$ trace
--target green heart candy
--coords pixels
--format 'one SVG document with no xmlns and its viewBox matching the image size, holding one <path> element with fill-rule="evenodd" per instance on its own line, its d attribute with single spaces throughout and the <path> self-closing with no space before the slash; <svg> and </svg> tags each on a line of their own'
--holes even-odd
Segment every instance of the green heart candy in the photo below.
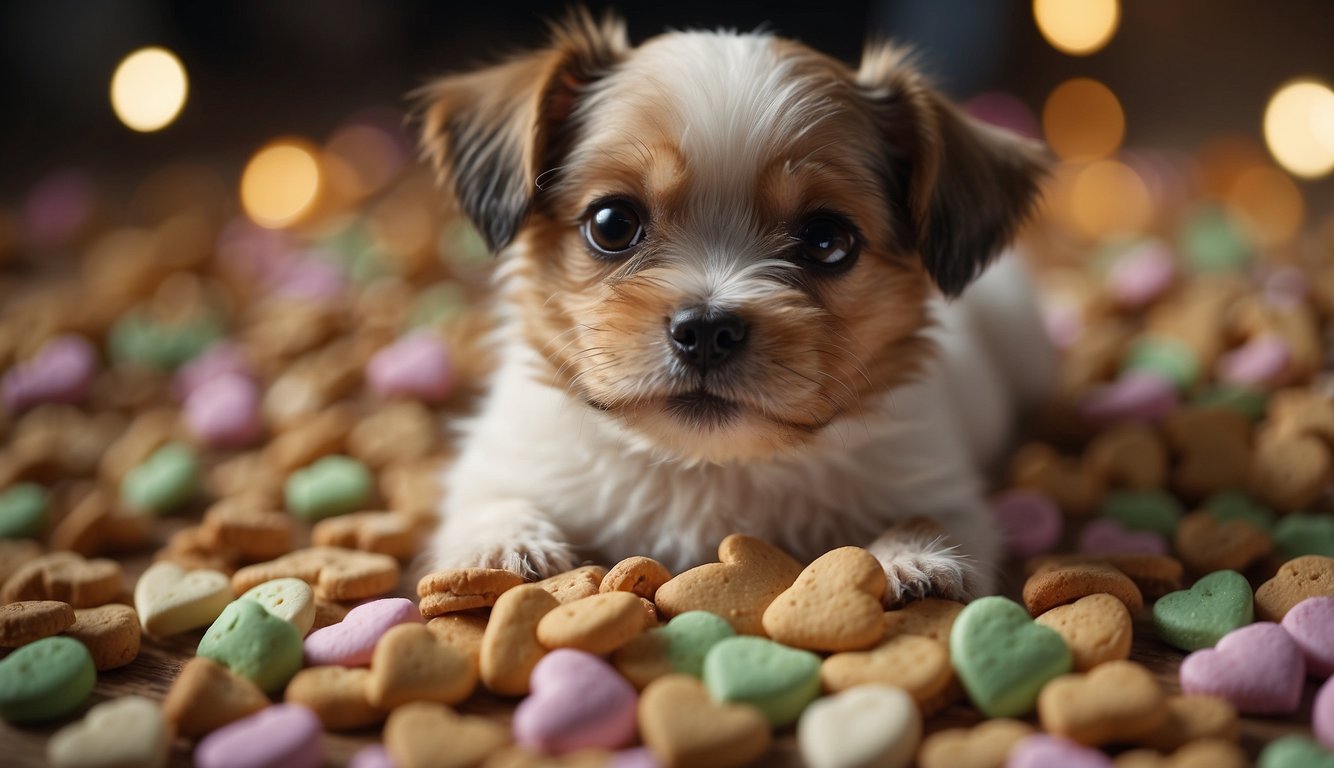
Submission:
<svg viewBox="0 0 1334 768">
<path fill-rule="evenodd" d="M 139 364 L 164 370 L 172 370 L 194 358 L 223 335 L 223 328 L 216 318 L 206 313 L 178 324 L 165 324 L 157 322 L 143 309 L 135 309 L 117 319 L 110 331 L 108 339 L 109 352 L 113 361 Z"/>
<path fill-rule="evenodd" d="M 157 514 L 170 512 L 192 498 L 199 488 L 200 478 L 199 462 L 194 453 L 187 445 L 180 443 L 169 443 L 156 451 L 127 474 L 121 484 L 120 495 L 122 502 L 132 509 Z"/>
<path fill-rule="evenodd" d="M 249 599 L 238 599 L 227 606 L 205 633 L 198 646 L 196 655 L 211 659 L 228 667 L 233 672 L 252 681 L 267 693 L 272 694 L 282 689 L 301 668 L 303 659 L 302 636 L 292 623 L 272 614 L 259 603 Z"/>
<path fill-rule="evenodd" d="M 1267 409 L 1268 394 L 1262 391 L 1245 387 L 1223 385 L 1201 391 L 1190 400 L 1190 404 L 1205 407 L 1217 407 L 1229 409 L 1239 412 L 1253 422 L 1258 422 L 1264 417 Z"/>
<path fill-rule="evenodd" d="M 1200 370 L 1199 361 L 1193 350 L 1182 342 L 1167 337 L 1149 337 L 1136 342 L 1130 349 L 1122 365 L 1122 371 L 1144 371 L 1156 373 L 1170 380 L 1181 390 L 1188 390 L 1199 377 Z"/>
<path fill-rule="evenodd" d="M 1326 557 L 1334 557 L 1334 517 L 1327 514 L 1307 514 L 1293 513 L 1283 517 L 1272 530 L 1277 549 L 1285 561 L 1308 555 L 1318 555 Z"/>
<path fill-rule="evenodd" d="M 35 538 L 41 533 L 47 522 L 47 493 L 42 486 L 32 483 L 19 483 L 0 493 L 0 538 Z"/>
<path fill-rule="evenodd" d="M 1293 735 L 1280 738 L 1270 743 L 1262 752 L 1255 768 L 1334 768 L 1334 752 L 1325 749 L 1314 740 L 1300 736 Z"/>
<path fill-rule="evenodd" d="M 710 649 L 720 641 L 735 636 L 735 632 L 728 621 L 710 612 L 697 610 L 685 612 L 671 619 L 665 626 L 651 631 L 654 636 L 664 642 L 664 656 L 675 672 L 702 678 L 705 659 Z"/>
<path fill-rule="evenodd" d="M 362 463 L 346 456 L 325 456 L 292 475 L 285 485 L 286 508 L 293 514 L 308 520 L 316 520 L 360 510 L 370 497 L 373 484 L 372 475 Z"/>
<path fill-rule="evenodd" d="M 1212 573 L 1200 579 L 1190 589 L 1169 593 L 1154 603 L 1152 610 L 1153 622 L 1159 636 L 1162 640 L 1179 649 L 1191 651 L 1212 647 L 1227 633 L 1251 623 L 1253 619 L 1253 595 L 1249 582 L 1239 573 L 1230 569 Z"/>
<path fill-rule="evenodd" d="M 806 706 L 820 695 L 820 657 L 807 651 L 790 648 L 765 638 L 750 636 L 739 636 L 724 639 L 714 644 L 705 657 L 703 668 L 703 679 L 713 698 L 720 702 L 738 702 L 750 705 L 759 710 L 774 727 L 782 727 L 796 721 Z"/>
<path fill-rule="evenodd" d="M 1170 539 L 1175 532 L 1184 513 L 1181 505 L 1173 495 L 1161 490 L 1144 491 L 1118 491 L 1110 493 L 1105 497 L 1100 507 L 1101 515 L 1117 520 L 1127 529 L 1154 532 Z"/>
<path fill-rule="evenodd" d="M 1017 717 L 1025 715 L 1034 708 L 1040 690 L 1051 679 L 1070 672 L 1073 667 L 1072 655 L 1064 640 L 1056 631 L 1035 622 L 1024 607 L 1006 597 L 992 596 L 974 600 L 960 612 L 951 630 L 949 646 L 951 663 L 974 704 L 989 717 Z"/>
<path fill-rule="evenodd" d="M 83 644 L 69 637 L 57 636 L 41 639 L 19 648 L 0 661 L 0 718 L 13 723 L 35 723 L 57 719 L 79 708 L 91 693 L 96 681 L 96 673 L 91 655 Z"/>
<path fill-rule="evenodd" d="M 1179 232 L 1178 245 L 1195 271 L 1211 273 L 1240 271 L 1246 266 L 1252 247 L 1236 220 L 1223 209 L 1215 205 L 1206 205 L 1198 208 L 1187 216 Z"/>
<path fill-rule="evenodd" d="M 1245 494 L 1237 491 L 1223 491 L 1213 495 L 1204 502 L 1203 506 L 1216 520 L 1223 522 L 1241 520 L 1250 524 L 1257 529 L 1269 533 L 1274 530 L 1276 516 L 1274 512 Z"/>
</svg>

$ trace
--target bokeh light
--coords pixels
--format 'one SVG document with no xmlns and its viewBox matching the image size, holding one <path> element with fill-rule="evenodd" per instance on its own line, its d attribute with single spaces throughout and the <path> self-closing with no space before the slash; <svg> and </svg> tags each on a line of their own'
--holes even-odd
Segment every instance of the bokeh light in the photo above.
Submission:
<svg viewBox="0 0 1334 768">
<path fill-rule="evenodd" d="M 1034 18 L 1041 34 L 1053 47 L 1065 53 L 1078 56 L 1089 55 L 1103 48 L 1115 34 L 1119 23 L 1120 11 L 1118 0 L 1034 0 L 1033 5 Z"/>
<path fill-rule="evenodd" d="M 349 181 L 353 188 L 349 190 L 356 198 L 376 193 L 397 176 L 409 158 L 404 149 L 389 132 L 378 126 L 365 123 L 353 123 L 340 129 L 330 138 L 325 147 L 326 154 L 342 162 L 351 173 Z"/>
<path fill-rule="evenodd" d="M 1307 178 L 1317 178 L 1334 171 L 1334 92 L 1325 84 L 1312 80 L 1298 80 L 1285 85 L 1270 100 L 1264 116 L 1264 135 L 1270 151 L 1278 162 L 1291 173 Z"/>
<path fill-rule="evenodd" d="M 1113 92 L 1100 82 L 1085 78 L 1075 78 L 1062 83 L 1049 94 L 1044 106 L 1042 118 L 1043 130 L 1048 143 L 1054 152 L 1063 159 L 1071 161 L 1086 161 L 1104 158 L 1116 151 L 1124 138 L 1125 120 L 1121 106 Z"/>
<path fill-rule="evenodd" d="M 256 223 L 269 228 L 281 228 L 294 223 L 312 208 L 318 196 L 322 177 L 315 150 L 306 142 L 299 140 L 281 140 L 271 143 L 262 149 L 249 161 L 242 175 L 240 193 L 242 205 L 247 213 Z"/>
<path fill-rule="evenodd" d="M 964 105 L 967 112 L 973 117 L 993 125 L 1009 130 L 1022 136 L 1035 139 L 1040 138 L 1040 132 L 1034 114 L 1024 102 L 1011 94 L 999 91 L 992 91 L 976 95 Z"/>
<path fill-rule="evenodd" d="M 1290 177 L 1273 167 L 1259 166 L 1247 169 L 1238 175 L 1225 198 L 1228 210 L 1243 223 L 1254 241 L 1260 245 L 1270 247 L 1282 245 L 1292 240 L 1298 233 L 1304 220 L 1305 208 L 1301 193 Z"/>
<path fill-rule="evenodd" d="M 148 47 L 133 52 L 119 64 L 112 78 L 110 94 L 113 110 L 122 123 L 135 131 L 150 132 L 160 130 L 173 122 L 182 110 L 188 96 L 188 79 L 182 63 L 172 52 L 160 47 Z"/>
<path fill-rule="evenodd" d="M 1070 209 L 1072 220 L 1082 233 L 1091 237 L 1103 237 L 1138 234 L 1144 230 L 1152 217 L 1152 207 L 1148 188 L 1132 167 L 1119 162 L 1107 160 L 1093 163 L 1081 169 L 1074 179 L 1071 191 Z"/>
</svg>

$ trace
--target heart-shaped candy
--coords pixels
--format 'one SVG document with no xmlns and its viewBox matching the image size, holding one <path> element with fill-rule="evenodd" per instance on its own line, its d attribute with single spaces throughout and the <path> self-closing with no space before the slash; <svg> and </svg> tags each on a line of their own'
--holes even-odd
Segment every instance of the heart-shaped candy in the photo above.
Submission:
<svg viewBox="0 0 1334 768">
<path fill-rule="evenodd" d="M 992 514 L 1002 530 L 1008 550 L 1017 557 L 1026 557 L 1050 551 L 1059 541 L 1063 526 L 1063 520 L 1059 507 L 1047 494 L 1035 489 L 1016 488 L 997 496 L 991 503 Z"/>
<path fill-rule="evenodd" d="M 87 699 L 95 684 L 96 674 L 92 658 L 86 648 L 76 640 L 62 636 L 41 639 L 17 649 L 0 661 L 0 719 L 19 724 L 43 722 L 61 717 L 75 710 Z"/>
<path fill-rule="evenodd" d="M 1096 387 L 1079 402 L 1078 407 L 1081 416 L 1087 423 L 1097 426 L 1126 421 L 1157 422 L 1178 406 L 1177 386 L 1171 379 L 1157 372 L 1145 371 L 1129 371 L 1122 374 L 1115 382 Z"/>
<path fill-rule="evenodd" d="M 673 673 L 702 677 L 704 660 L 708 652 L 717 642 L 736 635 L 730 624 L 714 614 L 703 611 L 688 611 L 673 618 L 664 626 L 641 634 L 616 653 L 612 661 L 619 671 L 638 688 L 642 689 L 658 678 Z"/>
<path fill-rule="evenodd" d="M 1284 714 L 1293 712 L 1299 707 L 1305 674 L 1305 666 L 1301 650 L 1281 626 L 1270 622 L 1260 622 L 1231 632 L 1220 640 L 1215 648 L 1196 651 L 1185 658 L 1179 668 L 1182 692 L 1214 695 L 1228 700 L 1243 714 Z"/>
<path fill-rule="evenodd" d="M 138 766 L 142 768 L 158 768 L 166 764 L 170 737 L 162 712 L 154 701 L 140 696 L 125 696 L 104 702 L 90 709 L 82 720 L 63 728 L 52 736 L 47 747 L 48 762 L 56 768 L 98 766 Z"/>
<path fill-rule="evenodd" d="M 184 443 L 168 443 L 155 451 L 142 463 L 130 470 L 121 482 L 120 497 L 125 505 L 134 510 L 154 514 L 164 514 L 177 508 L 192 497 L 198 488 L 200 475 L 199 462 L 193 451 Z"/>
<path fill-rule="evenodd" d="M 1327 557 L 1334 557 L 1334 517 L 1327 514 L 1307 514 L 1293 513 L 1283 517 L 1274 527 L 1274 541 L 1280 555 L 1287 559 L 1292 559 L 1307 555 L 1317 555 Z"/>
<path fill-rule="evenodd" d="M 201 569 L 188 572 L 171 562 L 160 561 L 150 566 L 140 577 L 134 589 L 134 604 L 144 631 L 154 636 L 169 636 L 207 625 L 213 622 L 233 599 L 230 578 L 221 572 Z"/>
<path fill-rule="evenodd" d="M 842 768 L 846 766 L 878 766 L 882 768 L 901 768 L 910 765 L 922 734 L 922 717 L 912 697 L 899 688 L 877 685 L 863 685 L 815 702 L 805 709 L 799 721 L 797 731 L 799 747 L 807 765 L 813 768 Z"/>
<path fill-rule="evenodd" d="M 1249 582 L 1238 572 L 1225 570 L 1206 575 L 1188 590 L 1173 592 L 1156 601 L 1152 610 L 1154 625 L 1160 638 L 1175 647 L 1192 651 L 1213 646 L 1226 634 L 1251 622 L 1253 618 L 1253 599 Z"/>
<path fill-rule="evenodd" d="M 258 603 L 251 600 L 241 599 L 230 603 L 205 633 L 198 646 L 196 655 L 211 659 L 225 665 L 235 673 L 252 681 L 268 694 L 281 689 L 302 666 L 302 643 L 300 635 L 292 624 L 271 614 Z"/>
<path fill-rule="evenodd" d="M 709 651 L 705 658 L 703 679 L 714 699 L 721 702 L 740 702 L 756 707 L 766 716 L 774 727 L 781 727 L 796 721 L 805 707 L 820 694 L 820 657 L 806 651 L 789 648 L 764 638 L 740 636 L 719 641 Z"/>
<path fill-rule="evenodd" d="M 1101 515 L 1121 522 L 1127 529 L 1153 532 L 1169 538 L 1175 531 L 1183 514 L 1180 502 L 1172 495 L 1162 490 L 1145 491 L 1118 491 L 1108 494 L 1100 507 Z"/>
<path fill-rule="evenodd" d="M 629 745 L 635 739 L 637 692 L 610 665 L 596 656 L 572 649 L 560 649 L 550 652 L 534 667 L 530 683 L 531 694 L 519 704 L 514 713 L 513 726 L 515 740 L 519 745 L 559 754 L 587 748 L 614 749 Z"/>
<path fill-rule="evenodd" d="M 727 537 L 719 545 L 719 563 L 705 564 L 679 574 L 661 586 L 655 596 L 655 604 L 665 617 L 670 618 L 690 610 L 708 611 L 725 618 L 739 635 L 763 635 L 762 615 L 771 602 L 794 582 L 802 570 L 801 565 L 785 553 L 759 539 L 734 534 Z"/>
<path fill-rule="evenodd" d="M 241 448 L 255 441 L 262 433 L 263 423 L 260 411 L 260 389 L 250 377 L 233 374 L 228 374 L 199 385 L 185 402 L 183 417 L 191 433 L 204 445 L 222 448 Z"/>
<path fill-rule="evenodd" d="M 1109 266 L 1106 277 L 1108 292 L 1117 303 L 1125 307 L 1136 308 L 1149 304 L 1171 287 L 1176 278 L 1177 268 L 1168 245 L 1159 240 L 1150 240 L 1136 246 L 1118 256 Z"/>
<path fill-rule="evenodd" d="M 691 768 L 700 764 L 727 768 L 752 764 L 768 750 L 772 738 L 770 724 L 762 714 L 752 707 L 742 704 L 716 703 L 700 680 L 684 675 L 667 675 L 656 680 L 645 689 L 639 704 L 638 721 L 644 742 L 665 768 Z"/>
<path fill-rule="evenodd" d="M 1292 361 L 1292 347 L 1281 336 L 1274 334 L 1261 334 L 1220 358 L 1217 365 L 1218 380 L 1231 384 L 1266 388 L 1276 383 L 1287 370 Z"/>
<path fill-rule="evenodd" d="M 316 610 L 315 598 L 311 586 L 301 579 L 286 577 L 264 582 L 249 589 L 239 597 L 256 601 L 271 613 L 293 624 L 302 636 L 309 633 L 314 623 Z"/>
<path fill-rule="evenodd" d="M 1256 768 L 1334 768 L 1334 748 L 1326 749 L 1316 742 L 1303 736 L 1290 735 L 1280 738 L 1270 743 L 1260 755 Z"/>
<path fill-rule="evenodd" d="M 7 371 L 0 383 L 0 387 L 5 405 L 14 413 L 44 403 L 77 403 L 84 399 L 96 373 L 97 361 L 96 351 L 88 341 L 77 335 L 62 335 L 47 341 L 33 358 Z"/>
<path fill-rule="evenodd" d="M 1005 762 L 1005 768 L 1103 768 L 1112 768 L 1112 761 L 1100 751 L 1081 746 L 1064 738 L 1042 734 L 1034 734 L 1026 737 L 1014 745 Z"/>
<path fill-rule="evenodd" d="M 286 508 L 293 514 L 306 520 L 316 520 L 361 509 L 371 496 L 374 482 L 369 470 L 360 462 L 347 456 L 331 455 L 319 459 L 310 465 L 292 474 L 288 479 L 284 489 Z"/>
<path fill-rule="evenodd" d="M 187 400 L 194 391 L 211 380 L 229 375 L 236 375 L 253 379 L 253 371 L 241 345 L 231 342 L 222 341 L 211 345 L 202 353 L 186 364 L 177 369 L 173 376 L 172 389 L 177 399 L 183 402 Z"/>
<path fill-rule="evenodd" d="M 393 627 L 380 638 L 373 655 L 370 676 L 366 682 L 366 697 L 371 705 L 388 710 L 412 701 L 432 701 L 448 704 L 457 704 L 470 696 L 477 684 L 477 672 L 466 655 L 455 649 L 437 634 L 422 624 L 408 623 Z"/>
<path fill-rule="evenodd" d="M 950 657 L 955 670 L 973 702 L 989 717 L 1021 716 L 1032 710 L 1041 689 L 1048 681 L 1071 670 L 1073 663 L 1070 651 L 1059 634 L 1050 628 L 1034 623 L 1024 607 L 1006 598 L 994 596 L 977 599 L 966 606 L 954 623 L 950 639 Z"/>
<path fill-rule="evenodd" d="M 286 768 L 321 768 L 324 759 L 321 722 L 312 711 L 299 705 L 279 704 L 270 707 L 214 731 L 199 742 L 193 756 L 197 768 L 232 768 L 236 766 L 282 766 Z"/>
<path fill-rule="evenodd" d="M 40 535 L 48 520 L 48 504 L 47 493 L 43 487 L 34 483 L 17 483 L 0 492 L 0 538 L 35 538 Z"/>
<path fill-rule="evenodd" d="M 1302 650 L 1304 655 L 1308 674 L 1322 678 L 1334 675 L 1334 597 L 1319 596 L 1306 599 L 1294 606 L 1283 618 L 1281 624 Z"/>
<path fill-rule="evenodd" d="M 1124 554 L 1143 553 L 1161 555 L 1166 555 L 1168 551 L 1168 541 L 1160 534 L 1150 531 L 1129 529 L 1116 519 L 1108 518 L 1098 518 L 1085 524 L 1079 535 L 1079 551 L 1092 554 Z"/>
<path fill-rule="evenodd" d="M 315 631 L 305 638 L 304 649 L 306 663 L 311 666 L 320 665 L 362 666 L 370 664 L 376 644 L 393 627 L 407 623 L 424 623 L 423 618 L 416 604 L 405 598 L 384 598 L 362 604 L 350 610 L 341 622 Z"/>
<path fill-rule="evenodd" d="M 1312 709 L 1312 726 L 1316 737 L 1326 749 L 1334 750 L 1334 682 L 1326 681 L 1319 690 L 1315 698 Z"/>
<path fill-rule="evenodd" d="M 874 645 L 884 635 L 882 599 L 887 586 L 884 568 L 877 559 L 866 550 L 856 547 L 843 547 L 824 554 L 805 568 L 791 586 L 775 598 L 762 614 L 762 627 L 771 638 L 788 646 L 810 650 L 835 652 L 861 650 Z"/>
<path fill-rule="evenodd" d="M 454 387 L 453 370 L 448 349 L 443 340 L 425 332 L 417 332 L 409 335 L 378 351 L 367 364 L 366 377 L 371 388 L 382 397 L 409 397 L 431 402 L 444 399 Z"/>
</svg>

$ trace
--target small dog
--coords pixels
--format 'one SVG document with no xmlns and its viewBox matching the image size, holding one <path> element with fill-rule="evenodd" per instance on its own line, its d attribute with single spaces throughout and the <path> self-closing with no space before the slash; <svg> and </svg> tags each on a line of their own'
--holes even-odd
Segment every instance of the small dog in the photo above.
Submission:
<svg viewBox="0 0 1334 768">
<path fill-rule="evenodd" d="M 423 146 L 458 203 L 499 255 L 497 369 L 479 415 L 464 424 L 462 453 L 446 474 L 443 521 L 429 554 L 437 567 L 496 566 L 540 578 L 593 558 L 609 563 L 634 554 L 651 555 L 675 571 L 711 560 L 722 537 L 735 531 L 762 538 L 807 561 L 839 545 L 864 545 L 884 564 L 888 604 L 929 595 L 963 599 L 992 591 L 1001 542 L 984 500 L 986 470 L 998 459 L 1020 404 L 1039 398 L 1053 364 L 1024 273 L 1007 258 L 952 303 L 1005 246 L 1033 204 L 1045 161 L 1036 147 L 967 118 L 925 83 L 897 48 L 872 43 L 856 71 L 797 42 L 762 33 L 671 32 L 632 48 L 620 21 L 577 12 L 553 30 L 551 46 L 482 71 L 442 78 L 423 89 Z"/>
</svg>

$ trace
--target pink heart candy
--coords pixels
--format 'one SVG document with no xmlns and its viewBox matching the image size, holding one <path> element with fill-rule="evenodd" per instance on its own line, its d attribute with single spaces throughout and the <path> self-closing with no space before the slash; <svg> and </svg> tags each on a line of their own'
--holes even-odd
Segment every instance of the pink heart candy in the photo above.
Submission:
<svg viewBox="0 0 1334 768">
<path fill-rule="evenodd" d="M 1074 302 L 1055 300 L 1049 302 L 1042 307 L 1042 319 L 1044 328 L 1049 339 L 1058 350 L 1066 350 L 1073 346 L 1083 332 L 1084 324 L 1081 310 Z"/>
<path fill-rule="evenodd" d="M 249 444 L 259 437 L 262 431 L 259 387 L 249 378 L 236 374 L 227 374 L 207 381 L 194 390 L 184 404 L 184 419 L 192 434 L 209 447 L 238 448 Z"/>
<path fill-rule="evenodd" d="M 1166 377 L 1147 371 L 1130 371 L 1125 373 L 1115 382 L 1095 388 L 1080 401 L 1078 408 L 1084 420 L 1091 425 L 1098 426 L 1127 421 L 1155 422 L 1160 420 L 1178 406 L 1178 394 L 1175 385 Z"/>
<path fill-rule="evenodd" d="M 382 744 L 372 744 L 361 749 L 354 754 L 348 763 L 347 768 L 396 768 L 391 756 L 387 749 Z"/>
<path fill-rule="evenodd" d="M 1295 711 L 1299 707 L 1305 675 L 1305 666 L 1301 649 L 1280 625 L 1270 622 L 1260 622 L 1233 631 L 1222 638 L 1214 648 L 1195 651 L 1184 659 L 1179 669 L 1181 687 L 1184 693 L 1214 695 L 1227 699 L 1243 714 L 1287 714 Z"/>
<path fill-rule="evenodd" d="M 1066 739 L 1042 734 L 1035 734 L 1024 738 L 1012 748 L 1005 762 L 1005 768 L 1111 768 L 1113 762 L 1100 751 L 1082 746 Z"/>
<path fill-rule="evenodd" d="M 425 622 L 417 604 L 405 598 L 385 598 L 365 603 L 350 610 L 341 622 L 312 632 L 304 640 L 304 653 L 307 666 L 336 665 L 351 667 L 369 665 L 375 646 L 388 630 L 400 624 Z"/>
<path fill-rule="evenodd" d="M 1324 683 L 1319 690 L 1314 700 L 1312 711 L 1312 725 L 1316 738 L 1326 749 L 1334 750 L 1334 677 Z"/>
<path fill-rule="evenodd" d="M 516 744 L 558 754 L 586 748 L 616 749 L 633 743 L 636 736 L 637 695 L 634 688 L 600 657 L 572 649 L 558 649 L 547 654 L 534 668 L 530 680 L 531 694 L 517 706 L 512 720 Z"/>
<path fill-rule="evenodd" d="M 311 710 L 298 705 L 278 704 L 225 726 L 203 737 L 193 754 L 195 766 L 201 768 L 321 768 L 324 757 L 321 722 Z"/>
<path fill-rule="evenodd" d="M 1283 618 L 1281 624 L 1302 651 L 1305 659 L 1307 674 L 1322 678 L 1334 675 L 1334 596 L 1316 596 L 1304 600 L 1292 608 Z"/>
<path fill-rule="evenodd" d="M 1228 383 L 1243 385 L 1275 385 L 1290 365 L 1292 354 L 1290 345 L 1279 336 L 1267 334 L 1255 337 L 1242 346 L 1226 354 L 1219 359 L 1217 370 L 1220 379 Z"/>
<path fill-rule="evenodd" d="M 1163 243 L 1153 242 L 1123 254 L 1111 266 L 1107 275 L 1109 293 L 1120 305 L 1133 308 L 1144 306 L 1162 295 L 1173 283 L 1178 273 L 1170 252 Z"/>
<path fill-rule="evenodd" d="M 341 296 L 346 289 L 347 281 L 343 274 L 337 267 L 326 260 L 331 257 L 316 254 L 291 261 L 278 268 L 270 277 L 271 286 L 278 295 L 289 297 L 314 300 L 335 299 Z"/>
<path fill-rule="evenodd" d="M 201 354 L 178 369 L 173 376 L 172 387 L 176 398 L 183 402 L 198 388 L 209 381 L 227 375 L 236 375 L 254 379 L 253 371 L 240 346 L 230 341 L 221 341 L 211 345 Z"/>
<path fill-rule="evenodd" d="M 1079 536 L 1079 550 L 1086 553 L 1097 554 L 1148 554 L 1165 555 L 1168 551 L 1168 544 L 1164 537 L 1151 531 L 1139 531 L 1126 529 L 1119 521 L 1109 518 L 1098 518 L 1085 524 Z"/>
<path fill-rule="evenodd" d="M 1290 309 L 1302 303 L 1310 292 L 1310 284 L 1305 274 L 1299 267 L 1283 266 L 1275 269 L 1263 279 L 1263 295 L 1266 303 L 1277 308 Z"/>
<path fill-rule="evenodd" d="M 1052 549 L 1059 541 L 1064 521 L 1059 508 L 1044 492 L 1028 489 L 1013 489 L 996 497 L 991 504 L 993 515 L 1003 531 L 1007 547 L 1012 554 L 1023 557 L 1044 553 Z"/>
<path fill-rule="evenodd" d="M 31 359 L 8 370 L 0 383 L 5 404 L 12 411 L 20 411 L 44 403 L 76 404 L 84 399 L 97 371 L 97 353 L 91 344 L 80 336 L 70 334 L 55 337 L 47 341 Z"/>
<path fill-rule="evenodd" d="M 367 364 L 366 376 L 372 389 L 382 397 L 404 396 L 429 401 L 438 401 L 447 396 L 453 387 L 453 373 L 449 352 L 443 340 L 423 332 L 408 335 L 376 353 Z"/>
<path fill-rule="evenodd" d="M 648 748 L 642 747 L 623 750 L 613 753 L 606 764 L 606 768 L 661 768 L 661 764 Z"/>
</svg>

